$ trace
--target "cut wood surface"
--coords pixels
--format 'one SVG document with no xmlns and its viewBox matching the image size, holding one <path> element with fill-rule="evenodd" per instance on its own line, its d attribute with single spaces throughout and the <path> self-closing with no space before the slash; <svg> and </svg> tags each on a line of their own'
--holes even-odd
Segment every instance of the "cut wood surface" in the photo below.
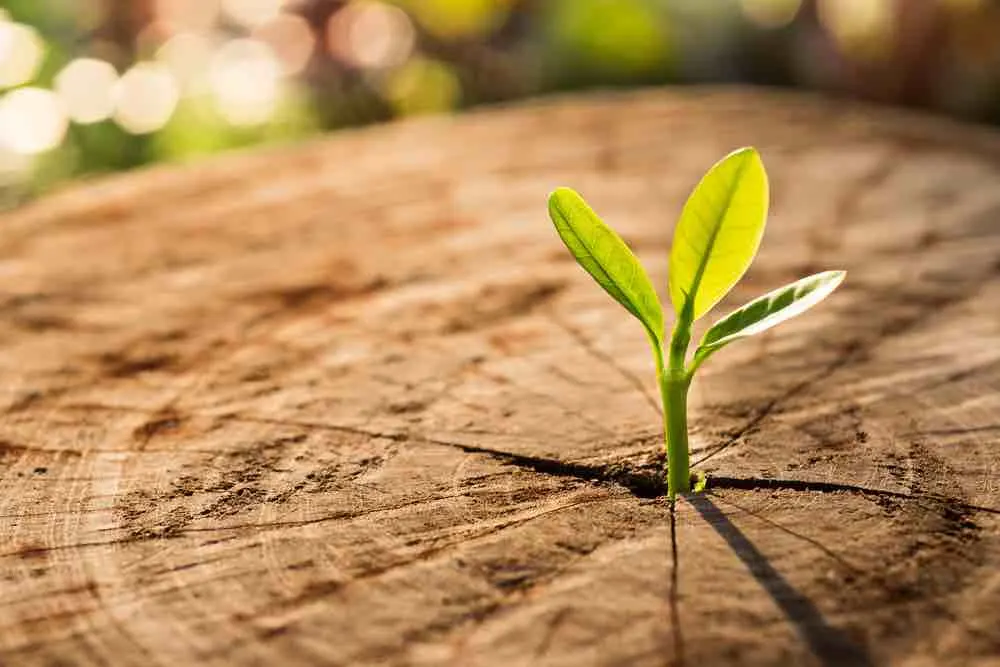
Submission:
<svg viewBox="0 0 1000 667">
<path fill-rule="evenodd" d="M 817 665 L 980 666 L 1000 664 L 1000 139 L 990 130 L 842 102 L 747 90 L 687 90 L 573 97 L 349 132 L 304 145 L 140 172 L 79 185 L 0 217 L 0 665 Z M 662 495 L 662 435 L 650 353 L 641 327 L 587 277 L 561 245 L 546 216 L 545 197 L 557 184 L 575 187 L 631 243 L 665 298 L 670 231 L 688 192 L 712 161 L 746 143 L 758 146 L 771 175 L 773 203 L 760 257 L 715 316 L 765 291 L 824 268 L 849 271 L 841 290 L 808 314 L 757 339 L 735 343 L 708 362 L 691 390 L 692 460 L 711 476 L 709 493 L 680 500 L 672 517 Z"/>
</svg>

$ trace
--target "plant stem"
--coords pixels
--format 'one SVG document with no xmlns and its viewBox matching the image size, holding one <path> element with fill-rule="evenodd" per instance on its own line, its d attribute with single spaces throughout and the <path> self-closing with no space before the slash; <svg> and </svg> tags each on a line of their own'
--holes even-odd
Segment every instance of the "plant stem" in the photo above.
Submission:
<svg viewBox="0 0 1000 667">
<path fill-rule="evenodd" d="M 666 407 L 666 432 L 668 467 L 668 496 L 672 502 L 678 493 L 686 493 L 690 491 L 690 476 L 687 419 L 687 395 L 689 383 L 687 377 L 675 378 L 668 375 L 662 384 L 663 399 Z"/>
<path fill-rule="evenodd" d="M 664 368 L 661 351 L 657 349 L 657 374 L 663 406 L 665 439 L 668 469 L 668 496 L 672 503 L 678 493 L 686 493 L 690 491 L 690 472 L 687 425 L 687 396 L 691 375 L 685 368 L 692 319 L 689 305 L 680 313 L 671 337 L 667 367 Z"/>
</svg>

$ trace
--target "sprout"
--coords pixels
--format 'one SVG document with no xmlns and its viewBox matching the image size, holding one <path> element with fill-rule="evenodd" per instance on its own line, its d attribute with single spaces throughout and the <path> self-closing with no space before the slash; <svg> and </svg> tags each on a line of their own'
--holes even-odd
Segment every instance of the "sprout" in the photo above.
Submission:
<svg viewBox="0 0 1000 667">
<path fill-rule="evenodd" d="M 687 426 L 687 394 L 694 374 L 710 356 L 733 341 L 760 333 L 811 308 L 835 290 L 847 274 L 843 271 L 827 271 L 806 277 L 755 299 L 719 320 L 707 331 L 689 361 L 688 356 L 692 325 L 713 308 L 737 283 L 752 263 L 763 235 L 768 207 L 768 180 L 760 156 L 754 148 L 739 149 L 717 162 L 700 181 L 685 204 L 675 231 L 670 257 L 669 295 L 675 312 L 674 327 L 668 344 L 660 300 L 644 268 L 622 239 L 593 212 L 580 195 L 568 188 L 558 188 L 549 198 L 549 214 L 561 239 L 579 263 L 601 287 L 642 323 L 652 345 L 663 410 L 668 469 L 668 492 L 670 499 L 691 490 Z M 704 487 L 703 477 L 696 486 Z"/>
</svg>

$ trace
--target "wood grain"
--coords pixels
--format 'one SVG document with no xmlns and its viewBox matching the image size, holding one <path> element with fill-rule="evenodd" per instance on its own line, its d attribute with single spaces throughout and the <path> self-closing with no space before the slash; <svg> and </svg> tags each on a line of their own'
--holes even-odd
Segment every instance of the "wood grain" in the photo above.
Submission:
<svg viewBox="0 0 1000 667">
<path fill-rule="evenodd" d="M 993 131 L 845 103 L 759 91 L 695 89 L 567 98 L 339 134 L 313 143 L 84 183 L 0 218 L 0 374 L 0 665 L 87 665 L 996 665 L 1000 657 L 1000 138 Z M 692 459 L 716 479 L 711 493 L 683 500 L 673 517 L 659 494 L 661 434 L 644 332 L 571 261 L 545 218 L 545 194 L 557 185 L 572 185 L 629 240 L 664 296 L 670 229 L 690 188 L 713 160 L 744 143 L 759 147 L 772 177 L 772 216 L 756 265 L 716 314 L 803 275 L 827 268 L 847 268 L 847 282 L 827 303 L 758 339 L 737 343 L 710 360 L 692 389 Z"/>
</svg>

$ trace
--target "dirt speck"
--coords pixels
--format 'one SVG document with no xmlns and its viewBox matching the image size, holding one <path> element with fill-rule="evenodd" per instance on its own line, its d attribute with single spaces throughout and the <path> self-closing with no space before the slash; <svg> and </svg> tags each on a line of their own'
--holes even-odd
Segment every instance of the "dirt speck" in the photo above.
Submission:
<svg viewBox="0 0 1000 667">
<path fill-rule="evenodd" d="M 217 500 L 199 512 L 199 516 L 218 518 L 230 516 L 260 504 L 268 494 L 264 490 L 256 486 L 246 486 L 225 493 Z"/>
<path fill-rule="evenodd" d="M 341 277 L 333 278 L 329 281 L 306 284 L 282 288 L 256 295 L 257 299 L 274 305 L 284 310 L 299 310 L 368 295 L 388 287 L 389 282 L 386 278 L 379 276 L 365 282 L 353 283 L 345 283 Z M 348 271 L 341 275 L 351 275 Z"/>
<path fill-rule="evenodd" d="M 23 545 L 17 549 L 16 554 L 21 558 L 27 560 L 46 559 L 49 551 L 44 545 L 37 543 L 29 543 Z"/>
<path fill-rule="evenodd" d="M 178 430 L 183 425 L 183 419 L 178 413 L 168 410 L 142 424 L 133 431 L 133 438 L 138 442 L 145 444 L 155 437 Z"/>
<path fill-rule="evenodd" d="M 185 507 L 176 507 L 149 525 L 137 527 L 130 532 L 130 538 L 137 540 L 169 538 L 177 535 L 187 526 L 191 523 L 192 518 L 190 513 Z"/>
<path fill-rule="evenodd" d="M 100 359 L 103 369 L 107 376 L 114 378 L 126 378 L 135 376 L 143 373 L 155 371 L 168 370 L 178 362 L 177 357 L 170 354 L 158 354 L 130 356 L 117 352 L 103 354 Z"/>
</svg>

